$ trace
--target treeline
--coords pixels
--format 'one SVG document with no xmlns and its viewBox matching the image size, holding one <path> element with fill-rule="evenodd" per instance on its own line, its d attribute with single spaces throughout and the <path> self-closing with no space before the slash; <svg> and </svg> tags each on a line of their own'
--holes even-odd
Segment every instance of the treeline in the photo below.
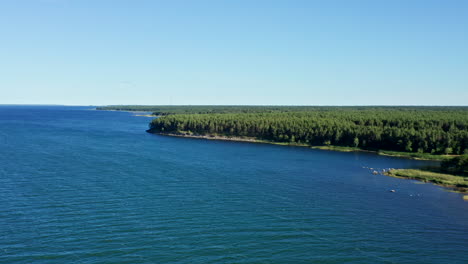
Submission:
<svg viewBox="0 0 468 264">
<path fill-rule="evenodd" d="M 363 149 L 400 151 L 439 154 L 462 154 L 468 152 L 468 107 L 302 107 L 285 107 L 281 110 L 269 112 L 250 112 L 232 113 L 174 114 L 154 119 L 150 124 L 148 132 L 157 133 L 193 133 L 203 135 L 220 135 L 238 137 L 250 137 L 277 142 L 284 142 L 314 145 L 328 145 L 358 147 Z"/>
<path fill-rule="evenodd" d="M 95 108 L 98 110 L 108 110 L 131 111 L 140 111 L 151 112 L 155 115 L 161 116 L 175 114 L 213 114 L 220 113 L 224 114 L 229 113 L 261 113 L 284 112 L 301 112 L 305 111 L 318 110 L 320 107 L 304 106 L 242 106 L 230 105 L 226 106 L 214 105 L 196 105 L 192 106 L 188 105 L 180 106 L 160 106 L 138 105 L 118 105 L 114 106 L 104 106 Z"/>
<path fill-rule="evenodd" d="M 346 111 L 401 111 L 418 112 L 423 111 L 427 112 L 454 111 L 468 111 L 468 107 L 454 107 L 440 106 L 436 107 L 432 106 L 262 106 L 254 105 L 250 106 L 234 105 L 159 105 L 112 105 L 110 106 L 104 106 L 96 107 L 97 110 L 137 111 L 151 112 L 155 115 L 161 116 L 175 114 L 215 114 L 238 113 L 279 113 L 302 112 L 313 112 Z"/>
</svg>

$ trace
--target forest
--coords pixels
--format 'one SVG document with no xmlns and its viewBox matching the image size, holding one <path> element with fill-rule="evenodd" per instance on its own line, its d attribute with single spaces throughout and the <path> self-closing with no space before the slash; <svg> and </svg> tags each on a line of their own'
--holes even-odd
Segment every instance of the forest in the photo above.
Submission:
<svg viewBox="0 0 468 264">
<path fill-rule="evenodd" d="M 315 106 L 151 106 L 147 106 L 146 110 L 153 111 L 162 117 L 153 120 L 149 125 L 148 133 L 169 133 L 224 136 L 231 137 L 246 137 L 275 142 L 303 144 L 314 146 L 339 146 L 352 147 L 369 150 L 384 150 L 406 152 L 438 154 L 468 154 L 468 107 L 367 106 L 344 107 L 330 106 L 319 107 Z"/>
<path fill-rule="evenodd" d="M 173 114 L 203 114 L 226 113 L 258 113 L 281 112 L 301 112 L 306 111 L 317 110 L 321 107 L 307 106 L 243 106 L 229 105 L 225 106 L 219 105 L 198 105 L 162 106 L 140 105 L 116 105 L 114 106 L 104 106 L 95 108 L 98 110 L 107 110 L 130 111 L 139 111 L 152 112 L 154 115 L 161 116 Z"/>
<path fill-rule="evenodd" d="M 468 107 L 458 106 L 372 106 L 287 106 L 275 105 L 277 106 L 261 105 L 111 105 L 109 106 L 102 106 L 96 107 L 96 110 L 136 111 L 152 112 L 154 115 L 161 116 L 175 114 L 195 114 L 236 113 L 268 113 L 301 112 L 334 111 L 379 111 L 383 110 L 388 111 L 409 111 L 416 112 L 425 111 L 429 113 L 434 112 L 463 112 L 468 113 Z"/>
</svg>

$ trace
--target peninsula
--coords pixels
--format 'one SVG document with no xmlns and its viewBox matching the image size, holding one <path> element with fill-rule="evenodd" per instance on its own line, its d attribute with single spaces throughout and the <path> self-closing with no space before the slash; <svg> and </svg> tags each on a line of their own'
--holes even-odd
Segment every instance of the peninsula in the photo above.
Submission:
<svg viewBox="0 0 468 264">
<path fill-rule="evenodd" d="M 429 171 L 419 170 L 389 170 L 384 175 L 430 182 L 464 192 L 468 190 L 468 182 L 465 177 L 468 149 L 468 107 L 366 106 L 341 107 L 337 106 L 173 106 L 108 106 L 98 108 L 98 110 L 144 111 L 151 112 L 157 117 L 150 122 L 147 132 L 161 135 L 218 140 L 239 141 L 308 147 L 336 151 L 365 151 L 385 155 L 416 159 L 443 161 L 441 168 Z"/>
</svg>

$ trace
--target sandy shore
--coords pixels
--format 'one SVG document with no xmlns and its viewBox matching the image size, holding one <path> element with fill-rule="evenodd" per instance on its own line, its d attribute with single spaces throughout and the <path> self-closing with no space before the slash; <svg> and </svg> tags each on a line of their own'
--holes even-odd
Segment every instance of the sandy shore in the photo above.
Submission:
<svg viewBox="0 0 468 264">
<path fill-rule="evenodd" d="M 188 138 L 208 139 L 209 140 L 218 140 L 231 141 L 244 142 L 265 143 L 276 144 L 275 142 L 271 142 L 258 140 L 254 138 L 250 138 L 232 137 L 221 136 L 207 135 L 186 134 L 168 133 L 155 133 L 147 131 L 150 133 L 167 136 L 181 137 Z"/>
</svg>

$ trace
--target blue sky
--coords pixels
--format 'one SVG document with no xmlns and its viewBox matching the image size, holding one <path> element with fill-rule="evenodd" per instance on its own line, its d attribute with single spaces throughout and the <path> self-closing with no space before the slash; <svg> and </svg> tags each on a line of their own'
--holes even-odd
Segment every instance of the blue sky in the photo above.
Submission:
<svg viewBox="0 0 468 264">
<path fill-rule="evenodd" d="M 468 1 L 395 0 L 289 1 L 236 0 L 227 1 L 166 1 L 6 0 L 0 3 L 0 104 L 58 104 L 81 105 L 130 104 L 209 104 L 304 105 L 468 105 Z"/>
</svg>

